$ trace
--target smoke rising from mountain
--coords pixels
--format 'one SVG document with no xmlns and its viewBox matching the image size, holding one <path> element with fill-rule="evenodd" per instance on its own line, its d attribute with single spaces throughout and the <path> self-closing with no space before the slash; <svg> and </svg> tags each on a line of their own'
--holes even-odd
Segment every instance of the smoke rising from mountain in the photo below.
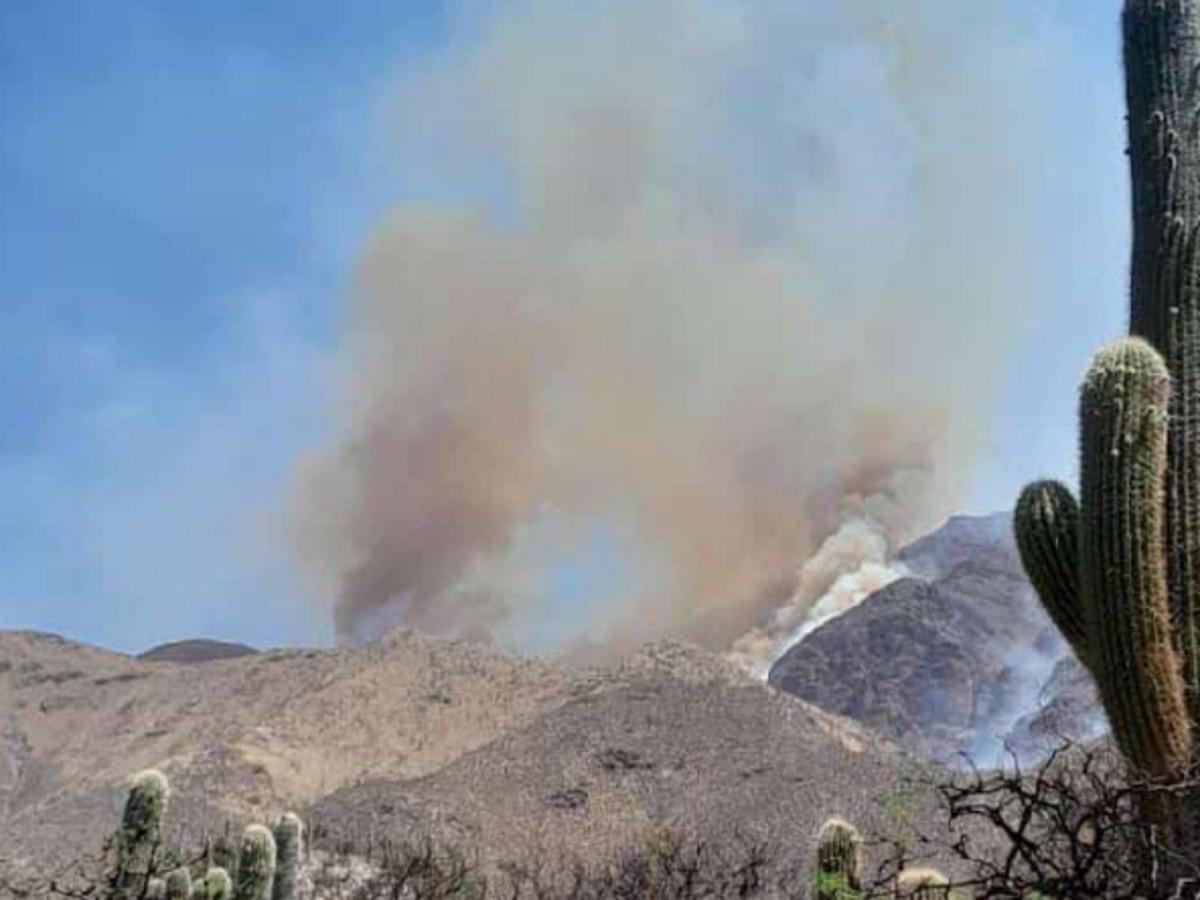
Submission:
<svg viewBox="0 0 1200 900">
<path fill-rule="evenodd" d="M 560 623 L 548 648 L 602 656 L 646 639 L 670 635 L 740 652 L 761 660 L 812 603 L 866 563 L 883 568 L 895 547 L 952 510 L 986 424 L 993 368 L 1036 299 L 1027 285 L 1040 255 L 1025 227 L 1043 180 L 1038 125 L 1048 110 L 1047 53 L 998 9 L 942 1 L 837 3 L 609 0 L 605 3 L 517 0 L 465 20 L 461 38 L 401 84 L 402 152 L 448 190 L 444 206 L 400 204 L 365 251 L 347 337 L 341 433 L 301 474 L 300 548 L 327 583 L 340 637 L 360 641 L 393 624 L 488 637 L 523 647 L 548 643 L 530 636 L 550 620 Z M 555 540 L 612 577 L 612 585 L 548 586 Z M 805 563 L 833 536 L 865 529 L 872 535 L 822 563 Z M 592 547 L 597 522 L 616 550 Z"/>
</svg>

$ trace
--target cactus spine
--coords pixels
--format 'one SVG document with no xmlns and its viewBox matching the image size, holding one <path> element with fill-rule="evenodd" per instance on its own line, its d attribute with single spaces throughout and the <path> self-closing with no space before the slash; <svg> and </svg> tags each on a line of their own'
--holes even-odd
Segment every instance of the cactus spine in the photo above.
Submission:
<svg viewBox="0 0 1200 900">
<path fill-rule="evenodd" d="M 276 845 L 271 831 L 263 825 L 254 824 L 247 827 L 243 834 L 240 846 L 238 870 L 234 888 L 233 900 L 269 900 L 276 862 Z"/>
<path fill-rule="evenodd" d="M 272 900 L 295 900 L 299 867 L 303 854 L 303 826 L 299 817 L 293 813 L 289 812 L 282 815 L 274 824 L 273 831 L 276 847 L 276 868 L 272 896 Z"/>
<path fill-rule="evenodd" d="M 817 866 L 814 894 L 816 900 L 848 900 L 858 896 L 861 889 L 860 871 L 862 866 L 862 839 L 856 828 L 842 819 L 831 818 L 823 824 L 818 834 Z"/>
<path fill-rule="evenodd" d="M 140 773 L 133 778 L 127 797 L 120 826 L 113 838 L 113 851 L 115 855 L 115 866 L 109 877 L 109 897 L 113 900 L 134 900 L 143 896 L 148 890 L 161 837 L 162 820 L 167 806 L 169 792 L 167 780 L 161 772 L 152 769 Z"/>
</svg>

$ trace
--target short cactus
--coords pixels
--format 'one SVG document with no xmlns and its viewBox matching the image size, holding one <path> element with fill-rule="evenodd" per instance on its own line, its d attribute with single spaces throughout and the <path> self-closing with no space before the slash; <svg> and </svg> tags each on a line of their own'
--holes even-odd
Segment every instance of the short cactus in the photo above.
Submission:
<svg viewBox="0 0 1200 900">
<path fill-rule="evenodd" d="M 149 879 L 146 885 L 145 892 L 145 900 L 166 900 L 166 884 L 164 879 L 155 877 Z"/>
<path fill-rule="evenodd" d="M 197 886 L 197 900 L 231 900 L 232 894 L 232 882 L 225 868 L 213 866 L 209 868 L 205 876 Z"/>
<path fill-rule="evenodd" d="M 898 897 L 914 900 L 946 900 L 950 895 L 949 879 L 938 870 L 926 867 L 912 867 L 904 869 L 897 877 L 896 892 Z"/>
<path fill-rule="evenodd" d="M 115 856 L 114 866 L 108 878 L 109 900 L 140 900 L 148 891 L 161 838 L 162 821 L 168 803 L 169 787 L 166 777 L 159 771 L 151 769 L 140 773 L 133 778 L 127 797 L 120 826 L 113 838 L 112 849 Z"/>
<path fill-rule="evenodd" d="M 185 866 L 181 866 L 168 873 L 165 879 L 165 900 L 191 900 L 192 892 L 192 883 L 189 870 Z"/>
<path fill-rule="evenodd" d="M 860 873 L 862 866 L 862 839 L 856 828 L 842 819 L 831 818 L 823 824 L 818 834 L 817 866 L 814 894 L 816 900 L 848 900 L 858 896 L 861 889 Z"/>
<path fill-rule="evenodd" d="M 276 845 L 271 831 L 263 825 L 256 824 L 246 827 L 241 841 L 237 876 L 234 883 L 233 900 L 267 900 L 271 895 L 271 889 L 276 863 Z"/>
<path fill-rule="evenodd" d="M 276 865 L 272 896 L 273 900 L 295 900 L 299 867 L 303 857 L 303 825 L 299 817 L 292 812 L 284 813 L 274 824 L 273 831 L 276 847 Z"/>
</svg>

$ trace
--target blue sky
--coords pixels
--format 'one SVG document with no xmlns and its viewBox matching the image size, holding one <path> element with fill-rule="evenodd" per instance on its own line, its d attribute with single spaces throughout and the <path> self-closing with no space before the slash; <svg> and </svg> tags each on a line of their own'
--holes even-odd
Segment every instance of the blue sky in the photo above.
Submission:
<svg viewBox="0 0 1200 900">
<path fill-rule="evenodd" d="M 328 616 L 286 549 L 283 507 L 296 456 L 320 445 L 329 424 L 330 374 L 356 258 L 373 223 L 398 200 L 443 198 L 450 190 L 416 157 L 396 159 L 385 98 L 407 69 L 440 52 L 479 8 L 468 6 L 451 21 L 434 0 L 191 4 L 126 0 L 0 3 L 0 410 L 0 627 L 35 627 L 125 650 L 198 633 L 262 644 L 328 641 Z M 1122 328 L 1127 251 L 1126 196 L 1115 8 L 1072 0 L 1009 0 L 1014 13 L 1048 25 L 1071 54 L 1070 91 L 1080 99 L 1046 135 L 1048 164 L 1061 166 L 1058 193 L 1046 197 L 1045 237 L 1058 262 L 1038 275 L 1050 303 L 1001 378 L 1002 410 L 971 492 L 973 509 L 1002 506 L 1020 481 L 1043 472 L 1072 473 L 1074 385 L 1092 347 Z M 477 172 L 452 199 L 496 203 L 487 172 Z"/>
<path fill-rule="evenodd" d="M 295 451 L 316 439 L 321 412 L 320 356 L 335 340 L 353 261 L 370 223 L 396 198 L 373 136 L 379 92 L 404 62 L 437 43 L 443 25 L 436 3 L 371 3 L 205 4 L 75 1 L 0 4 L 0 316 L 0 491 L 0 626 L 43 627 L 128 650 L 168 637 L 200 632 L 266 643 L 324 638 L 324 614 L 299 614 L 289 594 L 303 592 L 273 537 L 270 521 Z"/>
</svg>

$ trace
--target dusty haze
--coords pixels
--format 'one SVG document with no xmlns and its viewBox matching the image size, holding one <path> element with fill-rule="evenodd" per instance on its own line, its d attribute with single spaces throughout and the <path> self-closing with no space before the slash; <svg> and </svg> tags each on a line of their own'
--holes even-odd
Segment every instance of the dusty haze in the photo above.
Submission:
<svg viewBox="0 0 1200 900">
<path fill-rule="evenodd" d="M 1001 10 L 957 0 L 916 0 L 901 19 L 889 2 L 816 3 L 612 0 L 602 4 L 520 0 L 465 18 L 449 49 L 403 77 L 395 112 L 404 153 L 461 187 L 446 204 L 401 204 L 365 248 L 346 343 L 337 441 L 301 470 L 300 550 L 333 599 L 339 637 L 359 641 L 395 624 L 489 638 L 524 649 L 602 656 L 663 635 L 734 651 L 747 666 L 761 669 L 803 625 L 812 603 L 835 609 L 895 575 L 888 563 L 897 545 L 953 510 L 988 422 L 994 368 L 1037 300 L 1029 282 L 1039 251 L 1025 235 L 1043 173 L 1038 133 L 1048 111 L 1045 51 Z"/>
</svg>

